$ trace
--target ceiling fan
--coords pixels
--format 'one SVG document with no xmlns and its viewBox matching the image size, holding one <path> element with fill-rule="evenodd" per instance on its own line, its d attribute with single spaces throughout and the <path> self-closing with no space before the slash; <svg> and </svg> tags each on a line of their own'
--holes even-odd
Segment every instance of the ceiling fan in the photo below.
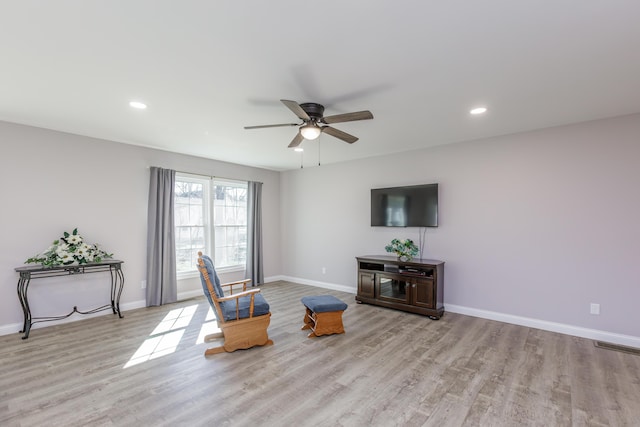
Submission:
<svg viewBox="0 0 640 427">
<path fill-rule="evenodd" d="M 321 133 L 325 133 L 342 140 L 350 144 L 356 142 L 358 138 L 345 132 L 339 130 L 327 125 L 332 124 L 353 121 L 373 119 L 372 113 L 368 110 L 363 111 L 327 116 L 323 116 L 324 112 L 324 106 L 317 103 L 306 103 L 298 104 L 297 102 L 289 100 L 281 100 L 281 102 L 293 112 L 298 118 L 302 120 L 302 123 L 293 123 L 250 126 L 243 127 L 246 129 L 250 129 L 291 126 L 299 126 L 299 131 L 288 146 L 289 148 L 296 147 L 305 139 L 312 140 L 317 138 Z"/>
</svg>

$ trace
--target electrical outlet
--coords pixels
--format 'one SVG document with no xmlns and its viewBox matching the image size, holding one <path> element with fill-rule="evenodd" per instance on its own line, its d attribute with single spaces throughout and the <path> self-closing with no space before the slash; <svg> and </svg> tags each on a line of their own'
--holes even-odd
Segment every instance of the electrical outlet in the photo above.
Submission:
<svg viewBox="0 0 640 427">
<path fill-rule="evenodd" d="M 141 288 L 144 289 L 146 288 L 147 284 L 146 280 L 142 280 L 141 283 Z"/>
<path fill-rule="evenodd" d="M 322 267 L 322 274 L 326 274 L 326 267 Z"/>
<path fill-rule="evenodd" d="M 595 303 L 591 303 L 590 306 L 590 314 L 595 315 L 599 315 L 600 313 L 600 305 Z"/>
</svg>

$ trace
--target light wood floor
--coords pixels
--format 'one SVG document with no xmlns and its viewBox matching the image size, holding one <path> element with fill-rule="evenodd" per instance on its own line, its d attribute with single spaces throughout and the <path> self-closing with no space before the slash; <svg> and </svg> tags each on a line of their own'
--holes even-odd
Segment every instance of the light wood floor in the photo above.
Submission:
<svg viewBox="0 0 640 427">
<path fill-rule="evenodd" d="M 437 322 L 421 316 L 373 306 L 356 304 L 351 294 L 282 282 L 263 285 L 263 292 L 273 310 L 269 331 L 275 345 L 205 358 L 202 353 L 209 344 L 196 344 L 209 307 L 203 297 L 168 306 L 127 311 L 123 320 L 110 315 L 34 330 L 28 340 L 21 340 L 19 334 L 0 337 L 0 426 L 403 426 L 640 426 L 640 356 L 596 348 L 590 340 L 450 313 Z M 346 334 L 309 339 L 301 329 L 304 310 L 299 298 L 316 294 L 332 294 L 350 305 L 343 315 Z M 193 309 L 193 316 L 175 319 L 172 330 L 152 332 L 170 312 L 187 314 Z M 157 357 L 135 364 L 130 360 L 136 353 L 152 354 Z"/>
</svg>

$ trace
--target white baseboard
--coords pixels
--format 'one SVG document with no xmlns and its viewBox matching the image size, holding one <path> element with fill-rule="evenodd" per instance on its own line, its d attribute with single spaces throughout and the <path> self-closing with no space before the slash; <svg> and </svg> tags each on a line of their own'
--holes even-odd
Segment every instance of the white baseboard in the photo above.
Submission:
<svg viewBox="0 0 640 427">
<path fill-rule="evenodd" d="M 275 276 L 265 277 L 264 279 L 264 283 L 269 283 L 284 280 L 286 280 L 285 276 L 279 275 Z"/>
<path fill-rule="evenodd" d="M 67 318 L 59 320 L 37 323 L 32 326 L 32 330 L 41 328 L 51 326 L 73 322 L 89 318 L 114 314 L 109 310 L 105 310 L 100 312 L 84 315 L 82 315 L 75 313 Z M 0 336 L 14 334 L 18 334 L 24 324 L 20 323 L 13 323 L 15 324 L 0 325 Z M 126 311 L 146 307 L 146 300 L 139 300 L 133 302 L 125 303 L 120 305 L 120 310 L 123 316 Z M 182 300 L 196 297 L 203 296 L 202 290 L 194 290 L 190 291 L 182 292 L 178 294 L 178 300 Z"/>
<path fill-rule="evenodd" d="M 277 276 L 279 280 L 288 281 L 293 283 L 306 285 L 319 287 L 321 288 L 335 290 L 349 293 L 356 294 L 356 289 L 348 286 L 335 284 L 326 282 L 323 282 L 288 276 Z M 267 282 L 266 278 L 264 282 Z"/>
<path fill-rule="evenodd" d="M 178 301 L 179 301 L 196 297 L 204 296 L 203 292 L 200 288 L 200 290 L 194 290 L 190 291 L 182 292 L 178 294 Z"/>
<path fill-rule="evenodd" d="M 22 323 L 15 323 L 13 324 L 9 324 L 0 326 L 0 336 L 4 335 L 17 334 L 18 334 L 22 327 Z"/>
<path fill-rule="evenodd" d="M 94 317 L 109 315 L 113 315 L 112 310 L 104 310 L 102 311 L 90 314 L 82 314 L 74 313 L 69 317 L 64 319 L 37 323 L 32 326 L 31 331 L 45 327 L 68 323 Z M 0 326 L 0 336 L 14 334 L 19 334 L 19 331 L 22 329 L 23 323 L 15 323 Z M 120 306 L 120 310 L 123 316 L 126 311 L 144 307 L 146 306 L 146 302 L 142 300 L 133 302 L 121 304 Z"/>
<path fill-rule="evenodd" d="M 580 337 L 600 341 L 637 348 L 640 348 L 640 337 L 626 335 L 553 322 L 501 313 L 445 303 L 445 313 L 448 312 L 456 313 L 523 326 Z M 285 280 L 290 282 L 346 292 L 356 294 L 356 289 L 342 285 L 328 283 L 287 276 L 273 276 L 269 281 Z"/>
<path fill-rule="evenodd" d="M 445 311 L 456 313 L 523 326 L 569 335 L 631 347 L 640 348 L 640 337 L 631 336 L 593 329 L 535 319 L 467 307 L 449 304 L 445 304 Z"/>
<path fill-rule="evenodd" d="M 445 311 L 492 320 L 580 337 L 600 341 L 637 348 L 640 348 L 640 337 L 620 334 L 541 320 L 451 304 L 445 304 Z M 348 286 L 281 275 L 265 278 L 265 283 L 273 282 L 282 280 L 304 285 L 312 286 L 354 294 L 357 290 Z M 63 320 L 35 324 L 32 329 L 77 321 L 90 317 L 112 314 L 111 311 L 107 310 L 89 315 L 73 315 Z M 21 322 L 0 326 L 0 336 L 17 333 L 22 327 Z M 145 307 L 147 303 L 143 300 L 122 304 L 120 308 L 123 313 L 129 310 Z M 178 294 L 179 299 L 187 299 L 202 295 L 202 291 L 196 290 Z"/>
</svg>

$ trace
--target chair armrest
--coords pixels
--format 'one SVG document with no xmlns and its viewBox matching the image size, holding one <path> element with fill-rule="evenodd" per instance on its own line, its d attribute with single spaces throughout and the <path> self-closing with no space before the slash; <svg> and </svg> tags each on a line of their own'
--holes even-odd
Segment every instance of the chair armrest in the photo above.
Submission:
<svg viewBox="0 0 640 427">
<path fill-rule="evenodd" d="M 242 285 L 242 291 L 246 291 L 246 285 L 251 282 L 251 279 L 246 279 L 242 280 L 221 284 L 221 287 L 228 287 L 229 289 L 230 294 L 233 294 L 233 286 L 240 285 Z"/>
<path fill-rule="evenodd" d="M 236 320 L 239 319 L 239 303 L 238 299 L 244 296 L 250 296 L 249 318 L 253 318 L 254 306 L 254 298 L 255 294 L 261 293 L 259 288 L 255 288 L 247 291 L 240 292 L 240 293 L 220 298 L 217 298 L 217 302 L 221 302 L 231 300 L 236 300 Z"/>
<path fill-rule="evenodd" d="M 237 299 L 241 297 L 258 293 L 260 293 L 260 289 L 258 288 L 254 288 L 256 289 L 252 289 L 235 294 L 227 296 L 220 298 L 215 298 L 220 302 L 230 300 Z"/>
</svg>

